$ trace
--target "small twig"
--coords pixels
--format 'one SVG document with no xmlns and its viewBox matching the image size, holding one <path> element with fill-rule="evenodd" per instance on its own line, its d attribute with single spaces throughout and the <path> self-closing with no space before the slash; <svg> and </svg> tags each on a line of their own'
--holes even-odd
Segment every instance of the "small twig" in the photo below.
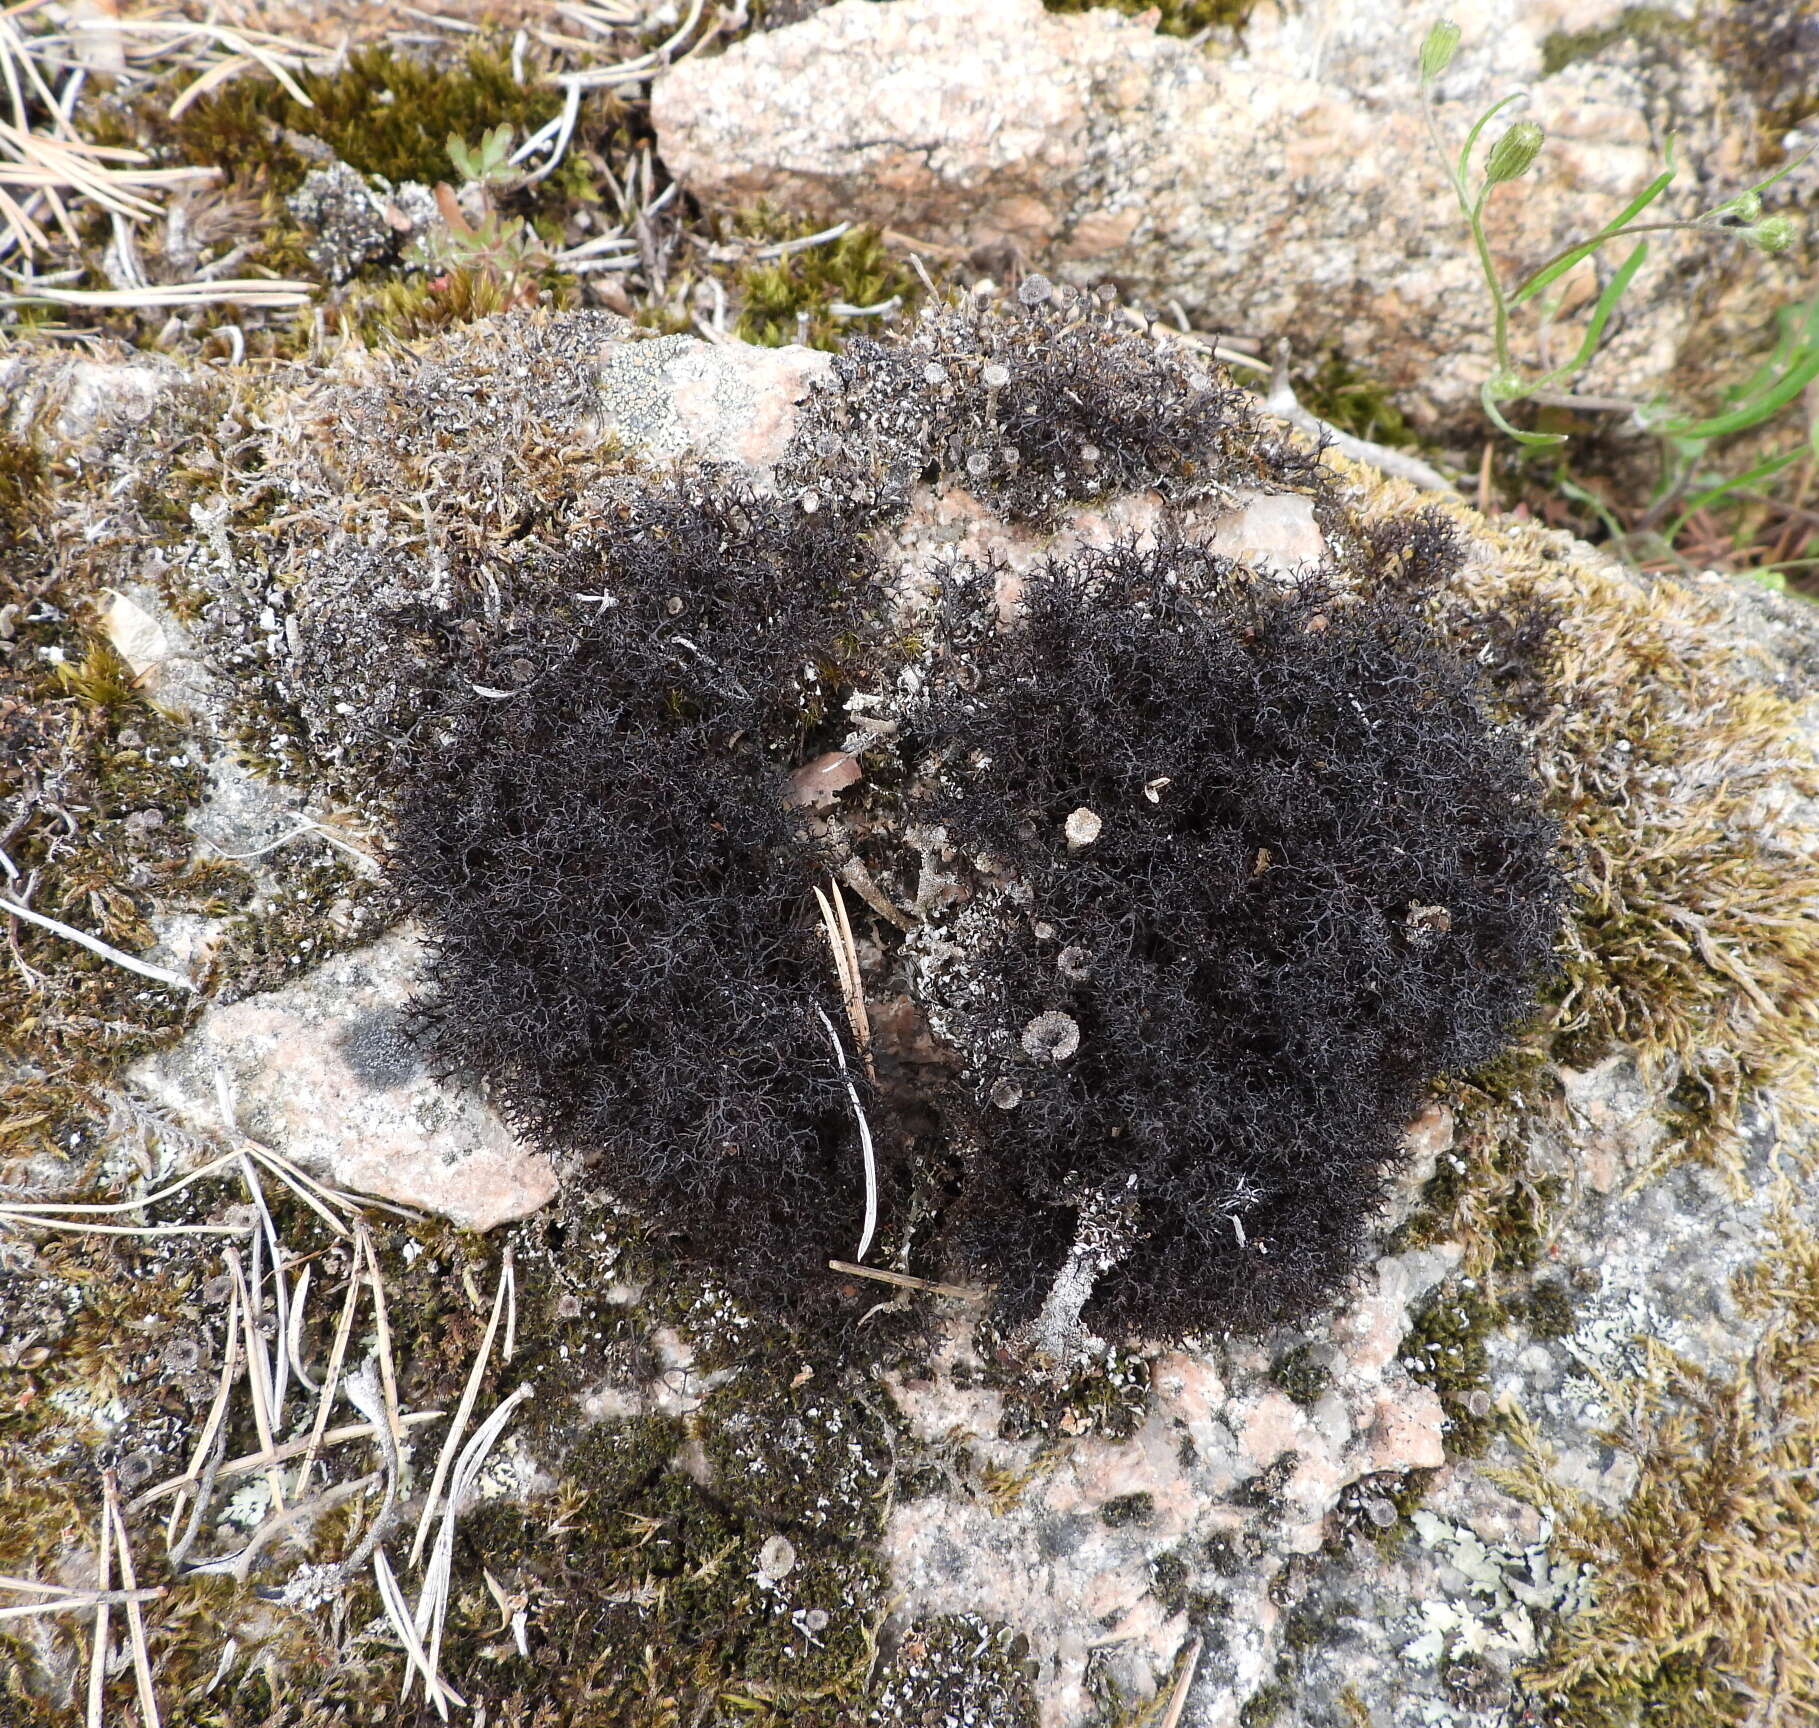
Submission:
<svg viewBox="0 0 1819 1728">
<path fill-rule="evenodd" d="M 301 1494 L 306 1490 L 310 1474 L 325 1431 L 328 1415 L 334 1400 L 349 1339 L 362 1281 L 356 1268 L 350 1270 L 347 1293 L 337 1325 L 329 1362 L 323 1381 L 307 1448 L 294 1481 L 293 1493 Z"/>
<path fill-rule="evenodd" d="M 225 1443 L 224 1417 L 238 1373 L 239 1357 L 239 1287 L 230 1285 L 230 1303 L 222 1368 L 213 1402 L 186 1473 L 166 1486 L 180 1493 L 167 1528 L 167 1549 L 173 1565 L 179 1564 L 196 1537 Z M 179 1541 L 168 1540 L 182 1506 L 181 1490 L 192 1486 L 198 1489 L 185 1532 Z M 149 1492 L 132 1503 L 135 1510 L 150 1502 L 153 1493 Z"/>
<path fill-rule="evenodd" d="M 871 1036 L 855 942 L 838 879 L 830 879 L 831 896 L 816 885 L 815 893 L 843 997 L 843 1003 L 862 1063 L 869 1078 L 876 1079 L 871 1050 Z"/>
<path fill-rule="evenodd" d="M 367 1262 L 369 1282 L 373 1297 L 379 1366 L 390 1428 L 390 1437 L 393 1445 L 403 1437 L 399 1419 L 395 1369 L 383 1282 L 370 1234 L 362 1223 L 356 1225 L 357 1236 Z"/>
<path fill-rule="evenodd" d="M 853 227 L 849 219 L 814 234 L 754 248 L 747 256 L 753 260 L 778 258 L 835 241 L 845 236 Z"/>
<path fill-rule="evenodd" d="M 261 1471 L 274 1464 L 286 1462 L 303 1454 L 309 1444 L 308 1440 L 300 1439 L 282 1444 L 270 1450 L 241 1455 L 222 1464 L 217 1473 L 220 1478 L 227 1479 Z M 322 1435 L 320 1445 L 325 1448 L 374 1437 L 372 1422 L 363 1421 L 330 1429 Z M 187 1487 L 190 1480 L 187 1476 L 171 1479 L 143 1492 L 132 1505 L 140 1507 Z M 402 1413 L 397 1420 L 397 1427 L 405 1430 L 443 1418 L 447 1412 L 438 1409 Z"/>
<path fill-rule="evenodd" d="M 167 309 L 208 306 L 224 302 L 271 309 L 297 308 L 309 304 L 311 296 L 310 284 L 294 280 L 234 279 L 217 281 L 151 285 L 140 289 L 83 291 L 40 286 L 27 293 L 0 295 L 0 307 L 48 302 L 53 304 L 105 309 Z"/>
<path fill-rule="evenodd" d="M 269 1379 L 270 1369 L 257 1323 L 258 1309 L 256 1293 L 250 1291 L 237 1250 L 230 1245 L 224 1251 L 230 1274 L 242 1303 L 241 1318 L 256 1429 L 264 1454 L 274 1456 L 275 1443 Z M 275 1509 L 282 1510 L 285 1504 L 282 1482 L 274 1460 L 265 1469 Z"/>
<path fill-rule="evenodd" d="M 1316 440 L 1323 440 L 1346 455 L 1420 487 L 1457 496 L 1456 486 L 1440 471 L 1419 457 L 1356 437 L 1319 418 L 1301 406 L 1288 379 L 1286 341 L 1279 347 L 1270 390 L 1260 403 L 1263 410 Z"/>
<path fill-rule="evenodd" d="M 0 892 L 0 914 L 17 917 L 76 943 L 93 953 L 143 977 L 195 993 L 198 987 L 187 977 L 124 953 L 98 938 L 24 905 L 9 895 Z"/>
<path fill-rule="evenodd" d="M 828 1267 L 837 1272 L 863 1277 L 902 1288 L 937 1295 L 956 1300 L 972 1302 L 982 1300 L 986 1292 L 971 1288 L 932 1281 L 906 1274 L 831 1258 Z"/>
<path fill-rule="evenodd" d="M 271 1541 L 303 1519 L 312 1517 L 364 1492 L 382 1480 L 382 1472 L 375 1471 L 353 1480 L 330 1486 L 314 1496 L 294 1502 L 283 1512 L 262 1523 L 243 1548 L 233 1554 L 207 1560 L 184 1568 L 185 1575 L 228 1575 L 241 1582 L 245 1581 L 257 1556 Z"/>
</svg>

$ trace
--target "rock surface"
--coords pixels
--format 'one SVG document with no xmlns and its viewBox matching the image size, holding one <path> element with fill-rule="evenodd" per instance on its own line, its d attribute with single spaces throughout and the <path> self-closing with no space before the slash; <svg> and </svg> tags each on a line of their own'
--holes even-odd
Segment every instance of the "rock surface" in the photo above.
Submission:
<svg viewBox="0 0 1819 1728">
<path fill-rule="evenodd" d="M 556 1174 L 548 1160 L 524 1147 L 478 1098 L 435 1081 L 405 1034 L 404 1011 L 420 975 L 420 944 L 409 930 L 399 930 L 364 948 L 333 958 L 290 986 L 210 1009 L 180 1045 L 131 1069 L 129 1079 L 158 1105 L 197 1125 L 218 1123 L 217 1076 L 226 1082 L 239 1128 L 330 1184 L 447 1217 L 472 1230 L 485 1231 L 534 1211 L 556 1194 Z"/>
<path fill-rule="evenodd" d="M 1550 1616 L 1586 1602 L 1591 1580 L 1562 1553 L 1558 1520 L 1509 1493 L 1469 1456 L 1472 1424 L 1488 1425 L 1491 1464 L 1520 1465 L 1519 1432 L 1554 1459 L 1557 1489 L 1620 1508 L 1638 1480 L 1638 1457 L 1606 1440 L 1611 1392 L 1650 1371 L 1650 1339 L 1714 1369 L 1746 1360 L 1765 1332 L 1731 1294 L 1780 1205 L 1813 1207 L 1792 1148 L 1752 1137 L 1738 1192 L 1698 1167 L 1650 1177 L 1681 1127 L 1677 1059 L 1651 1070 L 1624 1048 L 1578 1067 L 1546 1062 L 1525 1083 L 1560 1098 L 1552 1126 L 1527 1129 L 1516 1201 L 1546 1191 L 1554 1222 L 1496 1275 L 1509 1307 L 1494 1324 L 1469 1319 L 1485 1288 L 1467 1219 L 1436 1202 L 1427 1239 L 1392 1242 L 1431 1177 L 1442 1192 L 1482 1153 L 1439 1105 L 1412 1127 L 1407 1182 L 1380 1220 L 1384 1241 L 1359 1289 L 1332 1310 L 1276 1337 L 1101 1351 L 1059 1386 L 1006 1364 L 972 1309 L 939 1308 L 926 1357 L 884 1381 L 920 1479 L 899 1485 L 881 1542 L 898 1633 L 933 1616 L 975 1614 L 1026 1639 L 1042 1722 L 1070 1728 L 1158 1697 L 1195 1652 L 1183 1724 L 1232 1728 L 1296 1686 L 1293 1720 L 1317 1727 L 1491 1728 L 1524 1702 L 1511 1671 L 1538 1654 Z M 657 483 L 626 454 L 736 462 L 757 489 L 799 486 L 803 436 L 842 408 L 850 384 L 825 357 L 637 337 L 613 320 L 502 320 L 419 355 L 347 358 L 339 375 L 279 384 L 263 432 L 299 498 L 333 500 L 319 521 L 301 506 L 285 534 L 201 512 L 171 562 L 219 597 L 205 627 L 222 681 L 295 687 L 325 761 L 370 718 L 350 701 L 363 624 L 381 603 L 435 606 L 449 579 L 444 556 L 470 532 L 496 570 L 584 530 L 624 488 Z M 339 1185 L 424 1208 L 482 1231 L 551 1202 L 558 1179 L 475 1098 L 431 1080 L 398 1034 L 400 1012 L 421 977 L 418 940 L 402 928 L 269 988 L 210 1005 L 184 1041 L 133 1068 L 129 1080 L 161 1105 L 196 1120 L 218 1121 L 214 1077 L 225 1075 L 241 1128 Z M 1046 530 L 1003 521 L 962 485 L 917 479 L 882 557 L 906 609 L 927 603 L 950 557 L 1001 558 L 997 612 L 1014 619 L 1025 575 L 1046 553 L 1158 532 L 1170 513 L 1159 488 L 1067 510 Z M 1408 513 L 1424 502 L 1363 475 L 1298 469 L 1266 484 L 1221 485 L 1172 515 L 1179 527 L 1272 574 L 1343 553 L 1371 511 Z M 728 1308 L 715 1367 L 682 1386 L 697 1336 L 659 1328 L 653 1358 L 673 1397 L 647 1394 L 626 1360 L 602 1370 L 580 1413 L 591 1423 L 691 1414 L 725 1389 L 750 1318 Z M 1668 602 L 1557 535 L 1498 528 L 1449 505 L 1471 543 L 1472 570 L 1564 571 L 1643 629 Z M 266 847 L 304 800 L 217 767 L 218 790 L 192 826 L 224 852 Z M 1750 654 L 1769 642 L 1780 684 L 1797 690 L 1811 625 L 1714 583 L 1700 620 Z M 512 517 L 485 483 L 511 452 L 554 450 L 587 469 L 541 516 Z M 142 414 L 143 369 L 122 371 L 119 408 L 108 411 L 105 375 L 56 365 L 83 425 Z M 802 796 L 825 815 L 864 778 L 856 739 L 811 765 Z M 785 1397 L 735 1413 L 752 1433 L 791 1430 L 821 1387 L 807 1363 Z M 1813 811 L 1789 792 L 1762 813 L 1790 858 L 1815 857 Z M 737 1465 L 690 1442 L 672 1461 L 723 1498 L 746 1490 Z M 1689 799 L 1727 771 L 1719 755 L 1661 763 L 1657 785 Z M 755 1562 L 767 1588 L 804 1581 L 792 1538 L 769 1532 Z M 578 1313 L 638 1306 L 631 1281 L 562 1294 Z M 220 686 L 185 681 L 198 724 L 226 731 Z M 942 902 L 939 844 L 929 841 L 915 912 Z M 1646 675 L 1676 688 L 1706 673 L 1664 653 Z M 417 485 L 449 506 L 427 557 Z M 1543 1284 L 1570 1310 L 1548 1328 L 1532 1317 Z M 189 640 L 136 591 L 181 658 Z M 306 658 L 339 634 L 343 660 Z M 907 915 L 872 882 L 887 923 Z"/>
<path fill-rule="evenodd" d="M 716 59 L 692 59 L 657 80 L 651 106 L 665 162 L 704 204 L 731 211 L 765 199 L 817 221 L 864 220 L 962 252 L 994 249 L 1082 284 L 1110 278 L 1158 309 L 1177 302 L 1201 327 L 1292 342 L 1303 355 L 1331 345 L 1428 417 L 1458 416 L 1488 369 L 1488 306 L 1458 213 L 1423 130 L 1413 62 L 1430 10 L 1407 4 L 1258 8 L 1240 37 L 1195 48 L 1109 9 L 1054 16 L 1037 0 L 843 0 L 796 25 L 747 38 Z M 1491 236 L 1503 269 L 1540 261 L 1593 227 L 1652 178 L 1670 130 L 1686 163 L 1671 209 L 1688 216 L 1757 176 L 1737 147 L 1739 91 L 1718 52 L 1691 46 L 1691 9 L 1650 9 L 1653 37 L 1615 0 L 1503 0 L 1467 20 L 1470 42 L 1441 84 L 1441 125 L 1457 138 L 1488 103 L 1532 80 L 1531 114 L 1550 134 L 1541 167 L 1490 202 Z M 1700 313 L 1688 286 L 1740 265 L 1736 256 L 1686 236 L 1659 236 L 1655 265 L 1628 293 L 1622 317 L 1581 388 L 1643 399 L 1682 362 L 1710 367 L 1688 350 Z M 1543 49 L 1577 30 L 1604 46 L 1549 72 Z M 1563 322 L 1585 315 L 1598 286 L 1589 266 L 1568 277 Z M 1753 292 L 1766 304 L 1801 275 L 1771 267 Z"/>
</svg>

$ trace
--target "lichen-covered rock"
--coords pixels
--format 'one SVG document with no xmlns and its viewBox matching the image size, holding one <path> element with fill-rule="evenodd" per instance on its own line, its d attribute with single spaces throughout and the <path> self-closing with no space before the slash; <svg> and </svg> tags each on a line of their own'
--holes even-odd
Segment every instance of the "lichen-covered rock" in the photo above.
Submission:
<svg viewBox="0 0 1819 1728">
<path fill-rule="evenodd" d="M 1810 1161 L 1815 1001 L 1813 627 L 1793 606 L 1711 579 L 1642 579 L 1537 526 L 1496 523 L 1288 441 L 1216 370 L 1120 331 L 1065 285 L 1010 309 L 938 307 L 898 339 L 826 359 L 648 338 L 605 318 L 520 312 L 402 351 L 274 368 L 258 384 L 206 367 L 103 426 L 55 527 L 163 633 L 183 711 L 162 714 L 84 661 L 57 688 L 96 745 L 93 886 L 56 905 L 193 971 L 202 1001 L 161 1006 L 137 1070 L 76 1068 L 71 1027 L 98 968 L 21 929 L 31 1022 L 9 1077 L 47 1097 L 6 1180 L 30 1194 L 139 1196 L 195 1151 L 135 1085 L 212 1129 L 220 1065 L 239 1130 L 347 1183 L 486 1223 L 548 1201 L 491 1237 L 369 1213 L 372 1262 L 274 1189 L 299 1362 L 318 1385 L 347 1299 L 356 1398 L 380 1398 L 377 1278 L 400 1410 L 505 1410 L 502 1450 L 461 1507 L 441 1670 L 470 1702 L 637 1725 L 734 1697 L 787 1706 L 805 1723 L 1087 1723 L 1183 1692 L 1182 1722 L 1489 1725 L 1545 1706 L 1585 1722 L 1611 1697 L 1642 1721 L 1712 1685 L 1801 1719 L 1813 1624 L 1809 1477 L 1819 1393 Z M 1029 1075 L 1062 1074 L 1099 1030 L 1080 1002 L 1096 958 L 1036 930 L 1038 881 L 927 810 L 930 687 L 979 692 L 977 652 L 1026 626 L 1049 566 L 1204 548 L 1222 581 L 1402 605 L 1482 674 L 1480 701 L 1534 774 L 1571 889 L 1555 981 L 1497 1057 L 1421 1091 L 1398 1166 L 1309 1228 L 1350 1232 L 1360 1272 L 1286 1327 L 1093 1336 L 1092 1284 L 1133 1257 L 1132 1211 L 1031 1183 L 1029 1212 L 1075 1211 L 1076 1236 L 1044 1224 L 1032 1305 L 987 1288 L 992 1262 L 950 1263 L 952 1218 L 994 1173 L 951 1123 L 1019 1109 Z M 788 975 L 800 1046 L 735 1048 L 677 1011 L 727 1134 L 644 1144 L 637 1067 L 588 1092 L 603 1049 L 632 1051 L 610 953 L 590 949 L 584 990 L 505 930 L 441 1005 L 517 1042 L 485 1079 L 549 1166 L 393 1034 L 392 1012 L 437 972 L 369 872 L 413 822 L 447 878 L 581 859 L 524 903 L 541 936 L 586 913 L 612 822 L 636 824 L 642 883 L 612 882 L 618 948 L 636 947 L 638 890 L 682 931 L 714 930 L 786 812 L 821 866 L 752 968 L 678 969 L 687 1002 Z M 190 1466 L 239 1294 L 207 1235 L 165 1239 L 123 1280 L 105 1238 L 49 1239 L 0 1263 L 31 1394 L 0 1450 L 9 1507 L 0 1570 L 48 1578 L 93 1519 L 93 1460 L 171 1478 Z M 161 1698 L 207 1698 L 210 1674 L 311 1673 L 333 1711 L 396 1683 L 389 1644 L 341 1644 L 333 1615 L 235 1598 L 198 1633 L 199 1580 L 183 1573 L 145 1607 Z M 968 945 L 1023 936 L 1054 948 L 1055 999 L 990 1021 L 1014 1073 L 981 1070 L 929 968 L 966 989 Z M 1172 776 L 1133 772 L 1128 785 L 1056 788 L 1044 830 L 1058 870 L 1112 868 L 1121 824 L 1166 806 Z M 193 1554 L 279 1595 L 305 1557 L 281 1541 L 236 1560 L 271 1488 L 257 1454 L 205 1495 Z M 736 1104 L 787 1136 L 791 1076 L 829 1103 L 800 1152 L 831 1175 L 820 1212 L 742 1167 Z M 513 788 L 581 711 L 622 717 L 610 782 Z M 59 359 L 15 368 L 51 457 L 60 410 L 103 425 L 94 377 Z M 332 1495 L 392 1467 L 344 1399 L 311 1486 Z M 1448 908 L 1421 897 L 1383 911 L 1385 966 L 1460 937 Z M 221 1169 L 171 1211 L 250 1241 L 260 1216 Z M 74 1700 L 74 1644 L 59 1629 L 9 1651 L 59 1709 Z M 810 657 L 778 642 L 827 579 L 842 627 Z M 851 1269 L 867 1198 L 855 1105 L 871 1126 L 877 1227 L 861 1258 L 908 1288 Z M 68 871 L 64 824 L 34 805 L 30 868 Z M 723 772 L 710 809 L 676 741 L 694 723 Z M 411 1430 L 410 1520 L 446 1429 Z M 128 1506 L 136 1556 L 155 1553 L 169 1497 Z M 1221 1255 L 1295 1248 L 1218 1216 Z M 427 1586 L 402 1525 L 382 1537 L 413 1598 Z M 349 1551 L 341 1520 L 297 1536 L 322 1567 Z M 282 1432 L 304 1434 L 315 1408 L 292 1384 Z M 252 1448 L 259 1423 L 235 1382 L 233 1434 Z M 7 662 L 57 646 L 36 616 Z M 769 1228 L 768 1278 L 733 1287 Z M 719 1195 L 748 1208 L 738 1230 L 713 1231 Z M 1032 1351 L 1028 1310 L 1066 1320 Z M 469 1149 L 452 1190 L 436 1159 Z M 668 988 L 650 948 L 638 984 Z"/>
</svg>

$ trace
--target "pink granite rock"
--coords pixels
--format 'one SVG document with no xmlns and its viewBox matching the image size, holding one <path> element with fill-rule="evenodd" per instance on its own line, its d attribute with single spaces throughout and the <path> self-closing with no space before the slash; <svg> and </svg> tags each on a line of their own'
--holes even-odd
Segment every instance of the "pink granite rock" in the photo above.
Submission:
<svg viewBox="0 0 1819 1728">
<path fill-rule="evenodd" d="M 412 931 L 401 930 L 327 962 L 285 988 L 209 1009 L 182 1043 L 137 1065 L 129 1074 L 134 1085 L 163 1107 L 199 1124 L 219 1125 L 216 1074 L 225 1078 L 239 1128 L 335 1186 L 406 1204 L 481 1232 L 533 1212 L 557 1193 L 556 1173 L 547 1159 L 523 1146 L 477 1095 L 434 1081 L 402 1033 L 401 1012 L 418 980 L 421 946 Z"/>
</svg>

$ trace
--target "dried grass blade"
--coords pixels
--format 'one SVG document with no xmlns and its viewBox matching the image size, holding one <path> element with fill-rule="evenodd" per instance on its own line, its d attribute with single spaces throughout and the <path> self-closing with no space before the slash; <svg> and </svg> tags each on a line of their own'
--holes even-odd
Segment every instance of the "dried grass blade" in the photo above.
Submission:
<svg viewBox="0 0 1819 1728">
<path fill-rule="evenodd" d="M 98 1598 L 94 1631 L 94 1642 L 88 1681 L 86 1717 L 86 1728 L 103 1728 L 103 1711 L 109 1624 L 109 1608 L 107 1597 L 111 1581 L 112 1521 L 105 1504 L 102 1511 L 97 1572 Z"/>
<path fill-rule="evenodd" d="M 319 1396 L 316 1415 L 300 1467 L 294 1480 L 293 1493 L 301 1495 L 306 1489 L 310 1472 L 322 1442 L 329 1412 L 333 1404 L 350 1336 L 362 1280 L 351 1268 L 347 1293 L 338 1321 L 330 1358 Z"/>
<path fill-rule="evenodd" d="M 154 1691 L 143 1617 L 127 1531 L 120 1508 L 116 1473 L 110 1469 L 104 1473 L 105 1508 L 112 1521 L 119 1547 L 121 1575 L 126 1594 L 125 1607 L 143 1728 L 162 1728 Z"/>
<path fill-rule="evenodd" d="M 246 1351 L 256 1429 L 264 1456 L 269 1460 L 266 1473 L 275 1509 L 282 1510 L 285 1504 L 281 1476 L 275 1464 L 275 1442 L 270 1401 L 269 1366 L 264 1354 L 263 1340 L 259 1334 L 254 1299 L 248 1292 L 245 1273 L 236 1250 L 230 1246 L 225 1251 L 230 1273 L 242 1303 L 242 1330 Z"/>
<path fill-rule="evenodd" d="M 453 1421 L 439 1455 L 411 1546 L 409 1565 L 418 1565 L 440 1495 L 478 1394 L 504 1307 L 508 1286 L 512 1277 L 512 1250 L 507 1246 L 489 1322 L 478 1350 Z"/>
</svg>

